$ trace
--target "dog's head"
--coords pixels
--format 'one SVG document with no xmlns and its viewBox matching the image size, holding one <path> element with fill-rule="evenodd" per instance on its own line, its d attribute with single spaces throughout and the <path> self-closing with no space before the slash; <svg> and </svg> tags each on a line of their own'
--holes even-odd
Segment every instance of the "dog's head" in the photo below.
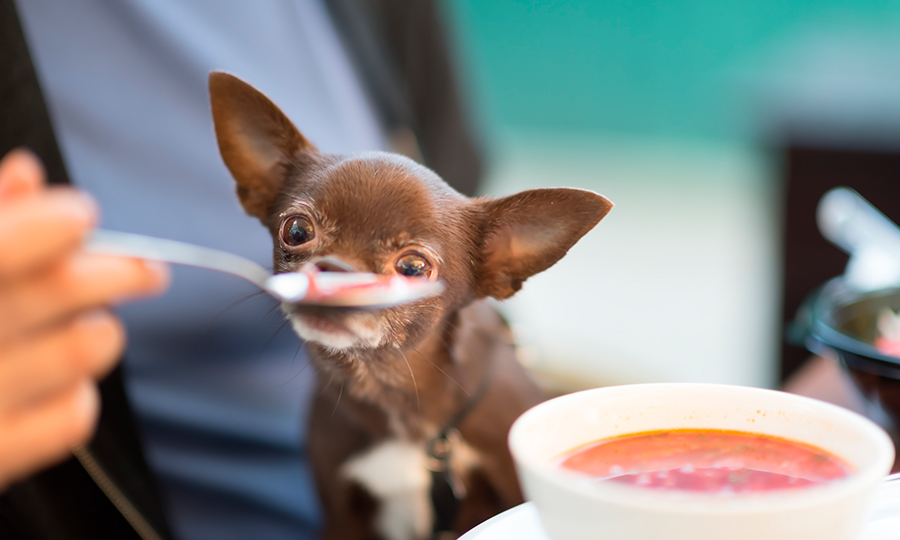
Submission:
<svg viewBox="0 0 900 540">
<path fill-rule="evenodd" d="M 401 156 L 380 152 L 346 155 L 325 154 L 319 151 L 266 96 L 234 76 L 214 71 L 209 78 L 212 110 L 221 155 L 237 183 L 237 192 L 244 209 L 267 226 L 274 240 L 274 272 L 297 271 L 303 264 L 314 264 L 324 271 L 348 270 L 441 279 L 447 287 L 441 295 L 402 306 L 372 312 L 284 307 L 299 336 L 335 350 L 369 349 L 415 345 L 449 313 L 481 297 L 507 298 L 519 289 L 526 278 L 551 266 L 606 215 L 613 204 L 591 191 L 564 188 L 531 190 L 500 199 L 469 199 L 451 188 L 431 170 Z"/>
</svg>

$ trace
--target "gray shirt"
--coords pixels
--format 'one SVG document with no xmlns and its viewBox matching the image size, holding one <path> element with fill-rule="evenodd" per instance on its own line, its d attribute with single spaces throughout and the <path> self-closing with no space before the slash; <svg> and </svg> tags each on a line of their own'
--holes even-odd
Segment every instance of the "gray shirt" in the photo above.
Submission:
<svg viewBox="0 0 900 540">
<path fill-rule="evenodd" d="M 315 144 L 331 153 L 385 148 L 384 136 L 322 3 L 311 0 L 221 1 L 129 0 L 27 0 L 17 4 L 72 180 L 100 200 L 104 227 L 172 238 L 231 251 L 271 266 L 271 240 L 259 223 L 243 214 L 234 193 L 234 184 L 218 155 L 209 110 L 205 78 L 212 69 L 231 71 L 268 94 Z M 129 343 L 126 355 L 126 383 L 137 414 L 152 469 L 157 473 L 175 533 L 185 540 L 241 538 L 310 538 L 319 520 L 318 504 L 304 450 L 305 424 L 315 377 L 301 346 L 272 302 L 238 279 L 191 268 L 174 268 L 172 289 L 162 298 L 125 307 L 120 312 L 128 327 Z"/>
</svg>

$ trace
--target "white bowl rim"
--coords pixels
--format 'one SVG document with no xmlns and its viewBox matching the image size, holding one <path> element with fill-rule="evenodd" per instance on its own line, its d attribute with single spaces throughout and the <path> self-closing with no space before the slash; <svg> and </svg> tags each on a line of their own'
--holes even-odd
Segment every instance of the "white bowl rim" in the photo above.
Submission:
<svg viewBox="0 0 900 540">
<path fill-rule="evenodd" d="M 710 383 L 644 383 L 596 388 L 557 397 L 538 404 L 521 415 L 514 423 L 509 432 L 508 444 L 517 467 L 527 469 L 547 482 L 590 498 L 630 507 L 650 507 L 657 511 L 713 514 L 742 514 L 770 510 L 775 506 L 781 510 L 799 509 L 843 498 L 853 493 L 876 485 L 889 474 L 894 459 L 895 449 L 889 436 L 882 428 L 867 418 L 842 407 L 819 400 L 775 390 L 737 385 Z M 520 448 L 527 424 L 550 407 L 559 407 L 567 402 L 585 399 L 590 395 L 621 392 L 675 389 L 689 391 L 701 391 L 722 388 L 735 391 L 758 393 L 762 396 L 776 394 L 782 399 L 794 400 L 822 410 L 840 420 L 853 422 L 864 431 L 875 447 L 876 457 L 863 468 L 847 478 L 823 486 L 759 493 L 742 493 L 730 494 L 726 497 L 676 491 L 650 489 L 608 482 L 590 482 L 586 475 L 565 470 L 553 462 L 534 458 Z"/>
</svg>

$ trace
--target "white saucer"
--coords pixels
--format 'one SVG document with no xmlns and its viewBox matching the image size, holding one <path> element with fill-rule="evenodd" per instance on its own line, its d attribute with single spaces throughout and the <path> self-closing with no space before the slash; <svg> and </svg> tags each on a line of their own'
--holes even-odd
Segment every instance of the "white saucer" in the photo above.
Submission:
<svg viewBox="0 0 900 540">
<path fill-rule="evenodd" d="M 460 540 L 550 540 L 544 531 L 533 502 L 527 502 L 499 514 L 475 527 L 458 539 Z"/>
<path fill-rule="evenodd" d="M 486 521 L 459 538 L 459 540 L 551 540 L 542 527 L 535 505 L 531 502 L 522 504 L 504 512 Z M 900 473 L 888 477 L 875 493 L 870 514 L 858 540 L 900 540 Z"/>
</svg>

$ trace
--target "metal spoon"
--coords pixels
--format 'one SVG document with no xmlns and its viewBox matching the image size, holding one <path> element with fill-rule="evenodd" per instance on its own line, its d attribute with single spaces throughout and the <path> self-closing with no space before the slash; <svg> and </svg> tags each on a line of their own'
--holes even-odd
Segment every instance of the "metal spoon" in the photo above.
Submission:
<svg viewBox="0 0 900 540">
<path fill-rule="evenodd" d="M 273 275 L 262 266 L 248 259 L 231 253 L 178 241 L 130 233 L 97 229 L 87 243 L 86 249 L 91 252 L 140 258 L 211 269 L 239 276 L 253 283 L 281 302 L 333 307 L 374 309 L 389 307 L 414 301 L 439 294 L 445 288 L 440 281 L 429 281 L 414 279 L 394 279 L 387 283 L 382 276 L 368 273 L 336 272 L 320 272 L 313 274 L 302 272 L 292 272 Z M 381 286 L 366 288 L 379 282 Z M 350 286 L 349 294 L 341 294 Z"/>
</svg>

